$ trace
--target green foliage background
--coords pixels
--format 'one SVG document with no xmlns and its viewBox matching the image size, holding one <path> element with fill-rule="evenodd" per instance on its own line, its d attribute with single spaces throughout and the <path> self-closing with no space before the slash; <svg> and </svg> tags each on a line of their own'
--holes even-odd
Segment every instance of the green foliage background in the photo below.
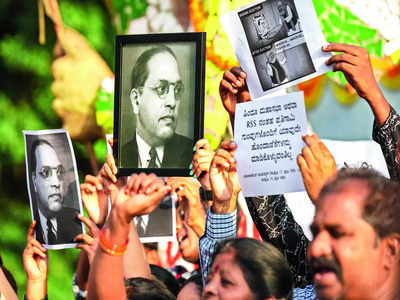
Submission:
<svg viewBox="0 0 400 300">
<path fill-rule="evenodd" d="M 26 232 L 31 221 L 28 195 L 26 186 L 23 130 L 53 129 L 62 127 L 61 121 L 51 107 L 53 98 L 50 88 L 52 81 L 50 70 L 56 38 L 52 22 L 46 17 L 46 45 L 40 45 L 38 41 L 38 16 L 37 1 L 4 0 L 0 2 L 0 61 L 1 78 L 0 83 L 0 210 L 0 251 L 4 264 L 13 274 L 16 279 L 19 290 L 18 295 L 22 300 L 26 285 L 26 280 L 22 262 L 22 254 L 26 240 Z M 65 23 L 81 32 L 113 69 L 113 59 L 115 31 L 103 1 L 93 0 L 61 0 L 59 3 L 62 16 Z M 49 256 L 50 261 L 48 287 L 49 299 L 72 299 L 71 280 L 79 250 L 73 249 L 50 251 Z M 86 148 L 78 143 L 73 143 L 80 177 L 91 172 Z M 102 146 L 94 147 L 104 154 L 104 142 Z"/>
</svg>

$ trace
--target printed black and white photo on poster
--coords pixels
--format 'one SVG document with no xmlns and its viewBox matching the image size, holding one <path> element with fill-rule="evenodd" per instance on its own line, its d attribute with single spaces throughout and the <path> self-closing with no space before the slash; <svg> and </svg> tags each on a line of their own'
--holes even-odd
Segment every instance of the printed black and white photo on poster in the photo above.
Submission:
<svg viewBox="0 0 400 300">
<path fill-rule="evenodd" d="M 160 202 L 157 208 L 151 213 L 146 215 L 138 216 L 133 219 L 139 238 L 142 243 L 150 243 L 164 241 L 175 241 L 176 224 L 175 213 L 176 209 L 173 204 L 177 194 L 167 194 Z M 107 143 L 107 150 L 108 154 L 112 154 L 112 147 Z M 113 134 L 106 134 L 106 141 L 113 139 Z M 111 201 L 108 196 L 108 210 L 111 211 Z"/>
<path fill-rule="evenodd" d="M 78 214 L 82 214 L 82 207 L 80 197 L 79 184 L 76 167 L 75 159 L 70 139 L 66 130 L 62 129 L 55 130 L 29 131 L 24 131 L 25 143 L 26 170 L 28 191 L 32 215 L 32 219 L 37 221 L 35 228 L 36 239 L 48 249 L 55 249 L 70 248 L 76 245 L 73 241 L 78 234 L 83 233 L 83 224 L 77 217 Z"/>
<path fill-rule="evenodd" d="M 268 0 L 238 12 L 248 43 L 258 76 L 261 86 L 264 91 L 305 76 L 316 71 L 306 43 L 306 42 L 301 26 L 301 21 L 298 14 L 293 0 Z"/>
<path fill-rule="evenodd" d="M 176 240 L 175 235 L 175 208 L 173 204 L 175 195 L 167 194 L 161 201 L 157 208 L 151 213 L 147 215 L 137 216 L 134 219 L 135 226 L 138 233 L 139 238 L 142 243 L 158 242 L 163 241 L 172 241 Z"/>
</svg>

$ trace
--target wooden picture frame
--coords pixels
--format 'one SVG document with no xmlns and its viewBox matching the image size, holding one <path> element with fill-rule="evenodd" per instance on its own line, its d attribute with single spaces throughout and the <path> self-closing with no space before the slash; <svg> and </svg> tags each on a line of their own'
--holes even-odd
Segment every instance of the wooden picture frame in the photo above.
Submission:
<svg viewBox="0 0 400 300">
<path fill-rule="evenodd" d="M 159 176 L 189 176 L 189 167 L 193 154 L 193 147 L 197 140 L 203 137 L 205 64 L 205 33 L 172 33 L 170 34 L 121 35 L 116 37 L 116 45 L 114 117 L 114 139 L 113 154 L 117 161 L 118 174 L 123 176 L 141 172 L 154 173 Z"/>
</svg>

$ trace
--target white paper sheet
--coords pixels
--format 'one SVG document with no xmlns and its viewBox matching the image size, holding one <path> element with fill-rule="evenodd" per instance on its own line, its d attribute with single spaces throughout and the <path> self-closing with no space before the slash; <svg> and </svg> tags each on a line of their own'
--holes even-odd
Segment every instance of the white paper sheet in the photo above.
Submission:
<svg viewBox="0 0 400 300">
<path fill-rule="evenodd" d="M 236 105 L 234 141 L 238 144 L 235 156 L 237 161 L 238 174 L 244 196 L 271 195 L 302 191 L 304 187 L 299 169 L 296 162 L 296 158 L 304 146 L 301 136 L 305 134 L 307 129 L 306 115 L 304 104 L 304 96 L 302 92 L 297 92 L 282 96 L 263 98 L 253 101 Z"/>
<path fill-rule="evenodd" d="M 236 56 L 242 68 L 247 74 L 247 82 L 252 99 L 258 98 L 282 88 L 286 88 L 325 73 L 331 69 L 324 63 L 332 54 L 321 51 L 321 47 L 327 44 L 322 32 L 311 0 L 259 0 L 221 16 L 221 22 L 235 51 Z"/>
<path fill-rule="evenodd" d="M 343 167 L 345 162 L 348 167 L 356 167 L 369 166 L 380 172 L 384 176 L 389 178 L 388 170 L 379 144 L 371 140 L 363 141 L 343 141 L 322 139 L 322 140 L 334 157 L 338 168 L 339 169 Z M 311 240 L 312 236 L 309 226 L 311 225 L 315 212 L 315 208 L 305 191 L 298 193 L 291 193 L 285 194 L 285 197 L 294 217 L 296 221 L 302 228 L 307 237 Z"/>
<path fill-rule="evenodd" d="M 41 234 L 35 238 L 44 245 L 45 248 L 55 250 L 74 247 L 78 244 L 67 239 L 85 232 L 82 221 L 77 227 L 75 214 L 83 214 L 79 180 L 74 152 L 71 140 L 68 131 L 64 129 L 52 129 L 35 131 L 23 130 L 25 145 L 26 176 L 32 219 L 37 221 L 35 232 Z M 53 230 L 58 239 L 47 245 L 47 228 L 46 221 L 52 217 L 56 226 Z M 44 145 L 48 145 L 46 152 L 39 156 L 40 160 L 36 161 L 40 152 L 45 150 L 39 146 L 39 142 Z M 65 171 L 57 171 L 60 166 Z M 46 215 L 47 210 L 51 212 L 50 216 Z M 40 167 L 43 171 L 37 171 Z"/>
</svg>

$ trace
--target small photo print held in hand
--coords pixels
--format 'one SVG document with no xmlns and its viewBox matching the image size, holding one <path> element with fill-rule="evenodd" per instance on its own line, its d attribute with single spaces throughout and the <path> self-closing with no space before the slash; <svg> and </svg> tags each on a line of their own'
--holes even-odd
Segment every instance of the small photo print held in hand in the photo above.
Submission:
<svg viewBox="0 0 400 300">
<path fill-rule="evenodd" d="M 82 214 L 82 208 L 79 190 L 79 184 L 74 154 L 70 138 L 67 131 L 63 129 L 57 129 L 55 130 L 29 131 L 24 131 L 27 184 L 32 215 L 32 219 L 37 221 L 35 228 L 36 239 L 48 249 L 57 249 L 70 248 L 76 245 L 73 241 L 78 234 L 84 233 L 83 225 L 77 217 L 78 214 Z"/>
</svg>

